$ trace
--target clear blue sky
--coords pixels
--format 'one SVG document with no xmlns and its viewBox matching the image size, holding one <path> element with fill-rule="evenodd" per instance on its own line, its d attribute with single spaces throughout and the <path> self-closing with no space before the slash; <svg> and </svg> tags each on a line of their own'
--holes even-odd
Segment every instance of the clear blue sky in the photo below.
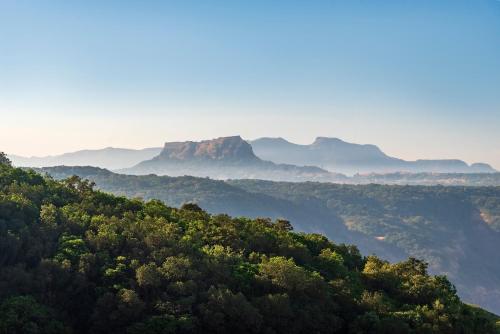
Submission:
<svg viewBox="0 0 500 334">
<path fill-rule="evenodd" d="M 315 136 L 335 136 L 352 142 L 377 144 L 387 153 L 408 159 L 427 158 L 462 158 L 469 162 L 486 161 L 500 169 L 500 2 L 496 0 L 298 1 L 125 1 L 1 0 L 0 8 L 0 150 L 25 155 L 53 154 L 71 150 L 109 146 L 132 147 L 160 146 L 164 141 L 207 138 L 236 134 L 250 139 L 262 136 L 282 136 L 299 143 L 311 142 Z"/>
</svg>

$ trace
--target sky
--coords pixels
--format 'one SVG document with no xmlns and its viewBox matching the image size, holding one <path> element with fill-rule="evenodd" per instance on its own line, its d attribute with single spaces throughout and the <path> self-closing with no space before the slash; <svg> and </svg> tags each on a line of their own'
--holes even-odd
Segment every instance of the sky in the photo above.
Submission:
<svg viewBox="0 0 500 334">
<path fill-rule="evenodd" d="M 206 139 L 239 134 L 244 138 L 283 137 L 298 143 L 310 143 L 318 136 L 337 137 L 350 142 L 375 144 L 388 154 L 410 160 L 425 158 L 459 158 L 469 162 L 488 162 L 500 170 L 500 0 L 422 0 L 266 1 L 262 0 L 196 1 L 4 0 L 0 0 L 0 151 L 27 156 L 55 154 L 86 148 L 119 147 L 135 148 L 161 146 L 165 141 Z"/>
</svg>

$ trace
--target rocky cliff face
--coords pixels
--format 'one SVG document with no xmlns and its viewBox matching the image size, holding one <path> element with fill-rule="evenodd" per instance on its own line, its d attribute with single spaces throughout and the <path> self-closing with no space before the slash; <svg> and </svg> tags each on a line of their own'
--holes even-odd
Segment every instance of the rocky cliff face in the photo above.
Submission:
<svg viewBox="0 0 500 334">
<path fill-rule="evenodd" d="M 255 162 L 260 159 L 254 154 L 251 146 L 239 136 L 234 136 L 230 137 L 223 137 L 211 140 L 207 140 L 199 142 L 174 142 L 166 143 L 161 153 L 156 159 L 162 161 L 168 160 L 187 161 L 191 160 L 212 161 L 241 162 Z"/>
</svg>

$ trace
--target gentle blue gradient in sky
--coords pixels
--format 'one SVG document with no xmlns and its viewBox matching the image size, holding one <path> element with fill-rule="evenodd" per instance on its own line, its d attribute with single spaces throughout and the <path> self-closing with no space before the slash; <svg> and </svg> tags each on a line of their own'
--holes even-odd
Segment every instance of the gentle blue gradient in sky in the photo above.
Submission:
<svg viewBox="0 0 500 334">
<path fill-rule="evenodd" d="M 315 136 L 334 136 L 353 142 L 378 144 L 387 153 L 408 159 L 427 158 L 462 158 L 469 162 L 486 161 L 500 169 L 500 2 L 495 0 L 331 1 L 126 1 L 0 0 L 0 150 L 25 155 L 53 154 L 71 150 L 109 146 L 133 147 L 160 146 L 164 141 L 208 138 L 236 134 L 250 139 L 262 136 L 282 136 L 301 143 L 311 142 Z"/>
</svg>

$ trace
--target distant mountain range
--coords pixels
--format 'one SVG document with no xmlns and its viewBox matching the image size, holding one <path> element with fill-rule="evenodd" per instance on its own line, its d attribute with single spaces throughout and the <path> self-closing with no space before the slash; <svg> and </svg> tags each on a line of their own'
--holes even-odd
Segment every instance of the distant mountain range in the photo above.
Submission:
<svg viewBox="0 0 500 334">
<path fill-rule="evenodd" d="M 490 165 L 483 163 L 477 163 L 470 165 L 461 160 L 424 160 L 408 161 L 388 156 L 375 145 L 364 145 L 349 143 L 336 138 L 318 137 L 311 145 L 301 145 L 292 143 L 282 138 L 261 138 L 250 142 L 256 155 L 263 159 L 279 163 L 284 163 L 298 165 L 314 165 L 327 170 L 345 174 L 368 173 L 387 173 L 400 172 L 423 173 L 489 173 L 496 172 Z"/>
<path fill-rule="evenodd" d="M 27 158 L 13 155 L 8 155 L 14 165 L 26 167 L 44 167 L 61 165 L 72 166 L 93 166 L 133 174 L 144 174 L 153 173 L 172 176 L 185 175 L 204 176 L 218 179 L 255 178 L 272 180 L 305 181 L 305 180 L 339 182 L 345 182 L 347 178 L 339 173 L 351 175 L 374 173 L 381 174 L 401 172 L 410 173 L 492 173 L 497 172 L 490 165 L 483 163 L 468 164 L 461 160 L 426 160 L 408 161 L 388 156 L 375 145 L 364 145 L 349 143 L 336 138 L 318 137 L 311 145 L 301 145 L 292 143 L 282 138 L 262 138 L 248 142 L 237 136 L 195 142 L 191 141 L 181 142 L 167 142 L 163 148 L 148 148 L 139 150 L 116 148 L 108 148 L 97 150 L 84 150 L 55 156 Z"/>
<path fill-rule="evenodd" d="M 15 166 L 30 167 L 46 167 L 63 165 L 70 166 L 90 166 L 104 168 L 112 170 L 117 169 L 130 167 L 135 165 L 142 161 L 152 158 L 160 153 L 162 149 L 161 147 L 140 149 L 139 150 L 107 147 L 109 148 L 90 150 L 83 150 L 67 153 L 60 155 L 40 157 L 25 157 L 14 155 L 7 155 Z"/>
<path fill-rule="evenodd" d="M 343 175 L 332 173 L 315 166 L 297 166 L 290 164 L 279 164 L 261 159 L 255 155 L 250 144 L 237 135 L 198 142 L 167 142 L 160 154 L 152 159 L 140 163 L 134 167 L 120 170 L 121 173 L 140 175 L 149 174 L 176 176 L 188 175 L 218 179 L 239 179 L 243 178 L 288 181 L 302 181 L 309 180 L 339 182 L 347 178 Z"/>
</svg>

